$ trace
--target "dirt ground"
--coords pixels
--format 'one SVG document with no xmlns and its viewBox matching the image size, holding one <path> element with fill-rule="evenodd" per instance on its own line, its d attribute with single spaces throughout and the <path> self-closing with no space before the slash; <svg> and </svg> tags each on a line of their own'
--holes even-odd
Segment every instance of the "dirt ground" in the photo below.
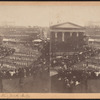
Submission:
<svg viewBox="0 0 100 100">
<path fill-rule="evenodd" d="M 72 88 L 72 93 L 100 93 L 100 85 L 99 87 L 100 83 L 100 79 L 90 79 L 92 80 L 88 80 L 87 83 L 83 82 L 85 83 L 76 86 Z M 54 93 L 70 93 L 69 89 L 64 87 L 64 85 L 63 81 L 58 80 L 57 75 L 56 74 L 55 76 L 51 77 L 51 92 Z"/>
<path fill-rule="evenodd" d="M 22 84 L 19 84 L 19 80 L 21 80 L 18 78 L 10 80 L 11 79 L 4 79 L 2 80 L 2 84 L 0 86 L 2 85 L 3 89 L 1 87 L 0 90 L 1 92 L 6 93 L 23 93 L 21 92 L 28 93 L 46 93 L 50 92 L 50 78 L 47 70 L 46 72 L 40 73 L 38 73 L 34 76 L 29 76 L 21 79 L 22 82 Z"/>
</svg>

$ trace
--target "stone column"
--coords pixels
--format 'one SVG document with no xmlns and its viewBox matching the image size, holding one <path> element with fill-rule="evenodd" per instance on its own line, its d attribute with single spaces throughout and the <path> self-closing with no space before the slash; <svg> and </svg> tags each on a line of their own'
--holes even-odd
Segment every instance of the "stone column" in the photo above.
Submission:
<svg viewBox="0 0 100 100">
<path fill-rule="evenodd" d="M 78 38 L 79 34 L 77 31 L 77 36 Z"/>
<path fill-rule="evenodd" d="M 70 32 L 70 36 L 72 36 L 72 32 Z"/>
<path fill-rule="evenodd" d="M 55 38 L 57 38 L 57 32 L 55 32 Z"/>
<path fill-rule="evenodd" d="M 57 41 L 57 32 L 55 32 L 55 41 Z"/>
<path fill-rule="evenodd" d="M 62 40 L 64 43 L 64 32 L 62 32 Z"/>
</svg>

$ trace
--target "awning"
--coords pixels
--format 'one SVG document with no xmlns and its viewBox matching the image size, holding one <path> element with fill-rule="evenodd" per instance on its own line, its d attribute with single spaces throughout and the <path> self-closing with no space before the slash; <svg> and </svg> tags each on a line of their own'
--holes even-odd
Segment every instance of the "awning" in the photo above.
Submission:
<svg viewBox="0 0 100 100">
<path fill-rule="evenodd" d="M 41 42 L 43 40 L 39 39 L 35 39 L 37 40 L 33 40 L 33 42 Z"/>
<path fill-rule="evenodd" d="M 58 74 L 58 72 L 53 70 L 51 70 L 50 73 L 50 77 L 51 77 Z"/>
</svg>

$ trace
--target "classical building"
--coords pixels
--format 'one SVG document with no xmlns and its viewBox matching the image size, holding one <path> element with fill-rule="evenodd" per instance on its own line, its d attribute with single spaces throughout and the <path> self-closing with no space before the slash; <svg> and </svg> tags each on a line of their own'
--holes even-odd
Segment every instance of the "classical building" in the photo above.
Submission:
<svg viewBox="0 0 100 100">
<path fill-rule="evenodd" d="M 50 29 L 50 37 L 51 47 L 50 45 L 51 49 L 51 52 L 54 53 L 60 53 L 64 52 L 62 53 L 66 52 L 64 53 L 74 52 L 78 50 L 78 49 L 84 47 L 82 46 L 86 44 L 85 40 L 86 42 L 85 37 L 85 28 L 81 26 L 74 24 L 70 22 L 65 22 L 67 23 L 63 23 L 51 26 Z"/>
</svg>

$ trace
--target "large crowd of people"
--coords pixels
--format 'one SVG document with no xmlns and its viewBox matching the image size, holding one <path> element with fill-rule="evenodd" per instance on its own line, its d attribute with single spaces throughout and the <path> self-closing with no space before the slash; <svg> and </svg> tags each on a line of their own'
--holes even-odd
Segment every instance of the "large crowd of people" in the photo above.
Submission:
<svg viewBox="0 0 100 100">
<path fill-rule="evenodd" d="M 99 48 L 97 51 L 97 49 L 93 49 L 89 47 L 87 47 L 83 49 L 84 50 L 77 53 L 72 54 L 74 55 L 64 55 L 56 57 L 54 57 L 51 61 L 51 65 L 52 67 L 61 66 L 65 68 L 69 68 L 73 65 L 82 61 L 84 61 L 84 60 L 96 55 L 99 53 L 100 53 L 100 52 Z"/>
<path fill-rule="evenodd" d="M 100 71 L 98 70 L 75 70 L 71 69 L 73 70 L 65 70 L 61 72 L 61 70 L 58 74 L 58 80 L 63 82 L 64 83 L 64 87 L 65 91 L 64 91 L 65 93 L 67 89 L 68 92 L 73 92 L 73 88 L 74 88 L 79 85 L 80 86 L 81 85 L 85 85 L 86 88 L 88 80 L 95 79 L 100 79 Z"/>
<path fill-rule="evenodd" d="M 48 70 L 47 64 L 48 62 L 47 61 L 44 50 L 45 50 L 44 47 L 45 48 L 44 46 L 43 50 L 44 49 L 43 51 L 42 49 L 41 52 L 44 52 L 42 55 L 39 55 L 41 56 L 36 58 L 38 59 L 34 61 L 33 60 L 31 64 L 26 67 L 27 66 L 13 68 L 3 69 L 0 70 L 0 75 L 1 79 L 7 79 L 20 78 L 29 76 L 33 76 L 31 75 L 35 76 L 38 72 L 43 72 Z M 32 57 L 33 53 L 30 52 L 32 54 L 30 54 Z M 45 46 L 45 44 L 43 45 Z M 6 50 L 5 52 L 7 52 Z M 8 56 L 7 54 L 6 56 Z"/>
<path fill-rule="evenodd" d="M 44 42 L 44 47 L 41 51 L 42 53 L 41 57 L 38 58 L 37 61 L 33 62 L 30 66 L 27 67 L 17 68 L 9 70 L 1 70 L 0 72 L 0 76 L 3 78 L 12 78 L 10 79 L 23 76 L 24 77 L 31 75 L 37 72 L 38 71 L 44 71 L 40 69 L 43 69 L 44 65 L 46 64 L 48 60 L 45 58 L 47 58 L 49 54 L 48 51 L 49 51 L 48 48 L 48 42 L 46 42 L 45 44 Z M 100 52 L 100 50 L 92 49 L 88 47 L 87 47 L 85 48 L 84 49 L 82 53 L 82 51 L 78 53 L 72 54 L 74 55 L 70 55 L 68 56 L 64 55 L 58 59 L 58 58 L 53 59 L 51 64 L 53 67 L 57 66 L 61 66 L 63 70 L 64 71 L 65 71 L 71 68 L 71 66 L 86 59 L 86 58 L 90 58 L 88 57 L 96 55 Z M 47 68 L 48 67 L 44 68 L 47 69 Z"/>
<path fill-rule="evenodd" d="M 77 68 L 72 68 L 72 66 L 80 62 L 84 61 L 84 60 L 99 54 L 100 53 L 100 49 L 97 49 L 99 50 L 93 48 L 87 47 L 83 48 L 83 50 L 73 54 L 74 55 L 68 55 L 64 54 L 61 56 L 56 57 L 52 57 L 51 62 L 50 61 L 49 63 L 50 57 L 50 51 L 49 53 L 50 47 L 49 49 L 50 45 L 49 42 L 45 41 L 42 48 L 40 48 L 41 56 L 37 58 L 37 60 L 32 63 L 32 64 L 27 67 L 17 68 L 6 70 L 7 69 L 3 70 L 0 70 L 0 79 L 7 79 L 20 78 L 24 78 L 30 76 L 34 76 L 34 77 L 36 76 L 38 72 L 42 74 L 43 73 L 48 70 L 48 74 L 49 72 L 49 67 L 46 65 L 49 65 L 51 63 L 51 67 L 56 68 L 54 67 L 61 66 L 61 68 L 58 72 L 58 80 L 63 80 L 65 88 L 69 88 L 70 91 L 74 85 L 75 86 L 76 86 L 83 83 L 85 80 L 85 84 L 87 80 L 92 78 L 93 79 L 100 78 L 100 71 L 96 70 L 92 70 L 88 69 L 77 70 Z M 0 50 L 1 53 L 0 54 L 4 54 L 4 58 L 6 56 L 8 56 L 14 53 L 15 52 L 14 49 L 6 48 L 1 47 Z M 85 66 L 88 66 L 88 62 L 86 63 L 87 65 Z"/>
<path fill-rule="evenodd" d="M 56 56 L 52 61 L 52 67 L 54 68 L 58 66 L 60 66 L 60 69 L 56 71 L 58 71 L 58 80 L 62 81 L 63 83 L 64 81 L 64 85 L 65 91 L 63 92 L 73 92 L 73 88 L 78 85 L 85 84 L 83 85 L 87 86 L 87 81 L 90 79 L 100 79 L 100 70 L 94 68 L 92 69 L 88 68 L 88 63 L 89 64 L 87 59 L 88 59 L 97 55 L 100 53 L 100 49 L 94 49 L 89 47 L 85 47 L 87 48 L 84 48 L 84 50 L 78 53 L 71 55 L 68 56 L 64 55 L 57 58 Z M 81 65 L 81 69 L 78 68 L 77 63 L 83 62 L 81 61 L 85 61 L 85 65 L 83 65 L 87 67 L 87 68 L 86 68 L 82 66 Z M 76 63 L 76 67 L 75 65 Z"/>
<path fill-rule="evenodd" d="M 19 66 L 19 65 L 17 67 L 14 67 L 14 68 L 0 68 L 0 91 L 2 92 L 3 91 L 3 82 L 2 82 L 4 79 L 7 79 L 7 80 L 13 80 L 13 79 L 16 79 L 16 78 L 19 79 L 19 85 L 22 86 L 23 83 L 25 82 L 23 80 L 24 78 L 33 77 L 34 80 L 37 78 L 40 78 L 42 79 L 45 80 L 47 77 L 49 77 L 49 71 L 48 70 L 49 70 L 49 67 L 48 67 L 49 64 L 48 63 L 47 59 L 45 58 L 45 56 L 43 56 L 44 54 L 41 55 L 41 52 L 39 51 L 38 52 L 34 52 L 34 50 L 28 50 L 29 48 L 27 48 L 27 50 L 26 49 L 22 51 L 22 50 L 20 51 L 20 56 L 18 52 L 9 53 L 9 55 L 5 55 L 3 56 L 3 59 L 1 58 L 2 60 L 1 60 L 1 63 L 2 63 L 2 60 L 5 61 L 6 64 L 8 62 L 8 60 L 11 61 L 12 60 L 12 63 L 13 61 L 17 61 L 17 60 L 20 61 L 21 60 L 22 61 L 22 60 L 25 60 L 25 63 L 27 63 L 29 61 L 30 62 L 30 60 L 32 60 L 30 64 L 28 64 L 28 66 L 23 65 L 23 66 Z M 0 65 L 0 67 L 4 67 L 3 65 L 4 65 L 4 61 L 3 64 Z M 29 58 L 33 58 L 33 59 L 29 59 Z M 8 51 L 5 51 L 5 53 Z M 34 55 L 33 53 L 35 53 Z M 36 55 L 36 53 L 38 54 Z M 30 54 L 31 56 L 29 56 Z M 35 56 L 37 56 L 36 58 Z M 23 62 L 21 62 L 23 64 Z M 15 66 L 16 64 L 14 65 Z M 17 56 L 15 57 L 15 56 Z M 18 57 L 20 57 L 18 58 Z M 30 57 L 28 58 L 28 57 Z M 9 58 L 11 58 L 9 59 Z M 28 51 L 27 51 L 28 50 Z M 35 50 L 36 51 L 36 50 Z M 17 57 L 17 58 L 16 58 Z M 24 59 L 23 58 L 24 58 Z M 27 59 L 26 59 L 27 58 Z M 8 60 L 7 60 L 8 59 Z M 8 64 L 9 65 L 9 64 Z"/>
<path fill-rule="evenodd" d="M 20 78 L 30 76 L 38 74 L 36 73 L 40 71 L 42 72 L 46 70 L 48 70 L 48 68 L 46 66 L 46 59 L 44 59 L 41 57 L 40 57 L 36 60 L 38 61 L 33 62 L 30 66 L 26 67 L 11 69 L 8 70 L 4 69 L 6 70 L 1 70 L 0 73 L 0 77 L 3 79 L 7 79 Z"/>
<path fill-rule="evenodd" d="M 11 55 L 15 52 L 15 49 L 2 46 L 0 46 L 0 58 L 5 57 Z"/>
</svg>

